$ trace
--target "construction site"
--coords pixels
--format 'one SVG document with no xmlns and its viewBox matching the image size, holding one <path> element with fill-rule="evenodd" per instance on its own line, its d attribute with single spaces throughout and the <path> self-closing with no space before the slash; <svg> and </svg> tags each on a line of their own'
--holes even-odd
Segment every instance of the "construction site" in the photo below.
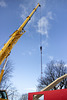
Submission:
<svg viewBox="0 0 67 100">
<path fill-rule="evenodd" d="M 67 40 L 67 1 L 61 0 L 51 0 L 53 1 L 47 0 L 39 0 L 35 1 L 31 0 L 24 0 L 26 1 L 20 0 L 16 0 L 12 1 L 8 0 L 0 0 L 0 48 L 0 100 L 67 100 L 67 58 L 66 51 L 67 53 L 67 48 L 66 44 Z"/>
</svg>

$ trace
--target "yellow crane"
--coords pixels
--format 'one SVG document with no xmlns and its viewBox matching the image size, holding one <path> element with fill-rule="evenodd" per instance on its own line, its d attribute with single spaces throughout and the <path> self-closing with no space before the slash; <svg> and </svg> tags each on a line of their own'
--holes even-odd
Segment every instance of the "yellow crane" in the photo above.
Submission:
<svg viewBox="0 0 67 100">
<path fill-rule="evenodd" d="M 34 13 L 40 5 L 38 2 L 38 5 L 35 7 L 31 13 L 22 24 L 11 36 L 10 34 L 10 38 L 7 42 L 7 43 L 4 44 L 4 46 L 0 51 L 0 66 L 4 60 L 6 61 L 5 62 L 2 70 L 0 74 L 0 84 L 4 73 L 5 67 L 7 60 L 8 56 L 9 56 L 12 49 L 17 42 L 20 38 L 25 32 L 24 28 L 25 26 L 31 18 Z M 52 88 L 61 81 L 65 78 L 67 77 L 67 74 L 64 75 L 57 79 L 46 87 L 42 90 L 40 91 L 46 91 L 51 89 Z M 8 96 L 7 95 L 6 90 L 0 90 L 0 100 L 8 100 Z M 39 95 L 34 96 L 34 100 L 38 100 L 40 96 L 41 98 L 42 95 L 41 94 Z M 6 60 L 4 59 L 6 58 Z"/>
<path fill-rule="evenodd" d="M 5 45 L 4 43 L 4 47 L 1 49 L 0 54 L 0 66 L 1 64 L 4 60 L 7 56 L 8 58 L 8 56 L 10 53 L 13 47 L 17 42 L 21 36 L 25 33 L 24 29 L 25 25 L 27 24 L 31 17 L 34 13 L 38 7 L 39 6 L 40 6 L 39 2 L 38 5 L 37 5 L 35 9 L 34 7 L 34 9 L 31 13 L 22 24 L 18 29 L 18 30 L 15 31 L 10 37 L 11 37 Z M 22 32 L 23 30 L 24 32 Z"/>
<path fill-rule="evenodd" d="M 6 59 L 3 67 L 3 68 L 0 74 L 0 84 L 4 73 L 5 67 L 7 60 L 8 55 L 9 56 L 12 49 L 17 42 L 20 38 L 25 32 L 24 28 L 25 26 L 31 18 L 34 13 L 40 5 L 39 2 L 37 5 L 26 19 L 18 29 L 11 35 L 10 34 L 10 38 L 7 42 L 7 43 L 4 44 L 4 46 L 0 51 L 0 66 L 6 57 Z M 0 95 L 2 94 L 2 96 L 4 92 L 6 95 L 6 92 L 5 91 L 1 91 L 0 89 Z M 8 99 L 7 96 L 3 98 L 0 96 L 0 97 L 1 99 L 0 100 L 6 99 Z"/>
</svg>

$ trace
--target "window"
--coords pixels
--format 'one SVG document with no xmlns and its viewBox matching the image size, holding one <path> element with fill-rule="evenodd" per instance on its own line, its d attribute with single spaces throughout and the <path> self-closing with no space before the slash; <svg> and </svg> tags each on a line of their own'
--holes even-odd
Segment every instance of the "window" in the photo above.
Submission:
<svg viewBox="0 0 67 100">
<path fill-rule="evenodd" d="M 39 95 L 41 94 L 38 94 L 38 95 L 34 95 L 33 98 L 33 100 L 44 100 L 44 96 L 43 94 L 40 98 L 36 99 L 34 98 Z"/>
<path fill-rule="evenodd" d="M 4 91 L 0 91 L 0 98 L 7 99 L 8 99 L 7 96 L 6 92 Z"/>
</svg>

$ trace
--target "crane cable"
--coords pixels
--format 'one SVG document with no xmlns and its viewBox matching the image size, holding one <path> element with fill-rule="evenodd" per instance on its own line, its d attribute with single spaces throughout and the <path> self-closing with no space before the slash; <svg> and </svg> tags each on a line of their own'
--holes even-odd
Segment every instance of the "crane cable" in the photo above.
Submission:
<svg viewBox="0 0 67 100">
<path fill-rule="evenodd" d="M 42 73 L 43 75 L 42 68 L 42 34 L 40 33 L 40 47 L 41 59 L 41 80 L 42 78 Z M 40 9 L 40 31 L 41 33 L 41 7 Z"/>
</svg>

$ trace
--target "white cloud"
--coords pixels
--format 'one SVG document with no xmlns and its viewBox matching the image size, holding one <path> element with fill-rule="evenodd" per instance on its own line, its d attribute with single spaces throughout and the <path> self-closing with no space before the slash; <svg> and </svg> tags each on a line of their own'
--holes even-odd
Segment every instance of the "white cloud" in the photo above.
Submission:
<svg viewBox="0 0 67 100">
<path fill-rule="evenodd" d="M 20 4 L 20 6 L 22 10 L 21 14 L 21 18 L 23 18 L 23 21 L 25 19 L 28 14 L 27 8 L 22 4 Z"/>
<path fill-rule="evenodd" d="M 48 38 L 48 29 L 49 23 L 46 17 L 42 17 L 38 22 L 38 32 L 42 34 L 43 36 L 45 34 Z"/>
<path fill-rule="evenodd" d="M 6 7 L 7 5 L 5 1 L 1 0 L 0 3 L 0 7 Z"/>
<path fill-rule="evenodd" d="M 42 45 L 46 47 L 48 47 L 48 43 L 46 39 L 45 42 L 43 39 L 42 41 Z"/>
<path fill-rule="evenodd" d="M 50 29 L 50 25 L 49 20 L 53 20 L 52 13 L 53 12 L 48 12 L 47 15 L 42 17 L 38 22 L 38 30 L 37 30 L 40 34 L 45 35 L 46 35 L 47 38 L 48 36 L 48 30 Z"/>
<path fill-rule="evenodd" d="M 29 8 L 31 4 L 32 3 L 28 4 L 28 7 L 22 4 L 19 5 L 20 9 L 21 7 L 21 12 L 20 16 L 24 21 L 28 15 L 29 17 L 29 14 L 32 12 L 29 12 Z M 34 25 L 30 23 L 33 23 L 35 20 L 35 14 L 31 19 L 28 24 Z M 32 8 L 31 7 L 31 9 L 32 9 Z"/>
<path fill-rule="evenodd" d="M 51 19 L 52 21 L 53 19 L 52 12 L 48 12 L 47 14 L 47 18 Z"/>
<path fill-rule="evenodd" d="M 25 88 L 23 91 L 25 92 L 23 94 L 31 92 L 34 92 L 32 91 L 36 92 L 36 88 Z"/>
<path fill-rule="evenodd" d="M 39 47 L 42 46 L 42 51 L 43 53 L 45 49 L 48 48 L 48 42 L 46 37 L 46 40 L 42 40 L 40 45 L 39 46 Z M 44 57 L 44 54 L 43 55 Z"/>
<path fill-rule="evenodd" d="M 36 88 L 27 88 L 24 90 L 31 91 L 36 91 Z"/>
<path fill-rule="evenodd" d="M 55 58 L 53 56 L 49 56 L 49 60 L 53 60 Z"/>
<path fill-rule="evenodd" d="M 67 67 L 67 64 L 65 64 L 64 67 Z"/>
<path fill-rule="evenodd" d="M 27 56 L 28 55 L 29 56 L 30 54 L 30 56 L 34 54 L 35 54 L 36 50 L 37 49 L 32 48 L 31 50 L 26 51 L 22 53 L 23 56 Z"/>
</svg>

